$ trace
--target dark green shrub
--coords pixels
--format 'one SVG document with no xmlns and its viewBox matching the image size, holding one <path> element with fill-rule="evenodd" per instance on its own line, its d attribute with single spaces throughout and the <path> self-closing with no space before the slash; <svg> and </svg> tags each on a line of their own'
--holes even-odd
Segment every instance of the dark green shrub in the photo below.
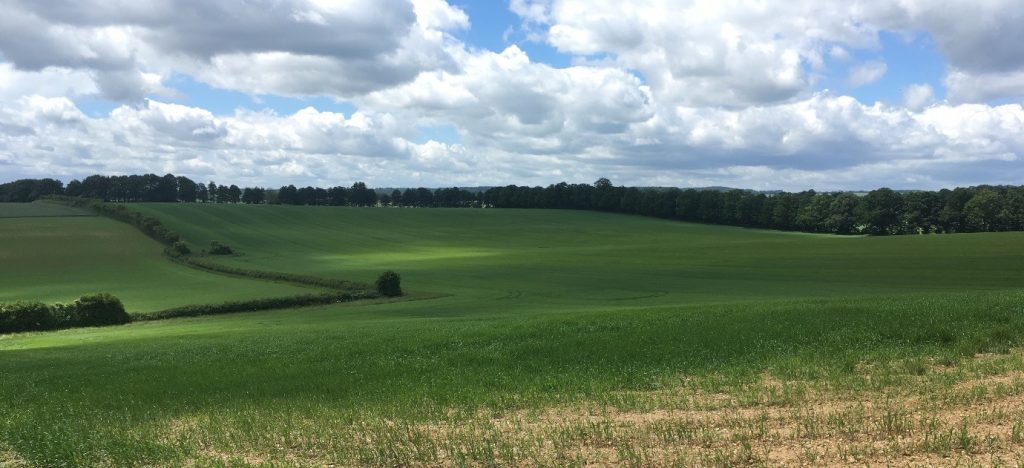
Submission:
<svg viewBox="0 0 1024 468">
<path fill-rule="evenodd" d="M 400 277 L 398 273 L 391 271 L 384 271 L 378 278 L 375 283 L 376 289 L 380 295 L 392 297 L 403 295 L 401 288 L 400 281 Z"/>
<path fill-rule="evenodd" d="M 57 322 L 50 307 L 44 304 L 36 302 L 19 302 L 17 303 L 0 305 L 0 333 L 10 333 L 28 331 L 51 330 L 57 328 Z"/>
<path fill-rule="evenodd" d="M 234 253 L 232 249 L 228 246 L 217 241 L 211 241 L 211 245 L 208 253 L 212 255 L 230 255 Z"/>
<path fill-rule="evenodd" d="M 84 296 L 70 304 L 55 306 L 55 313 L 61 327 L 81 327 L 123 324 L 131 321 L 130 315 L 126 312 L 122 303 L 117 297 L 107 293 L 101 293 L 93 295 Z"/>
<path fill-rule="evenodd" d="M 191 250 L 185 242 L 181 241 L 177 241 L 167 248 L 167 253 L 172 256 L 177 257 L 190 254 Z"/>
</svg>

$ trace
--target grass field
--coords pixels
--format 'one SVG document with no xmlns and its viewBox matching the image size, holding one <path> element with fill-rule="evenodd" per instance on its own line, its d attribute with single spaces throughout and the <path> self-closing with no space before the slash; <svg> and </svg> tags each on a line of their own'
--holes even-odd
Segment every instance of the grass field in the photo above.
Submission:
<svg viewBox="0 0 1024 468">
<path fill-rule="evenodd" d="M 87 210 L 59 204 L 38 202 L 36 203 L 0 203 L 0 219 L 7 218 L 36 217 L 56 217 L 79 216 L 94 216 Z"/>
<path fill-rule="evenodd" d="M 881 238 L 817 236 L 676 223 L 643 218 L 569 211 L 366 209 L 310 207 L 139 205 L 198 247 L 219 239 L 244 254 L 222 260 L 230 265 L 368 281 L 385 268 L 401 272 L 405 290 L 442 296 L 433 299 L 384 301 L 0 337 L 0 465 L 381 465 L 602 464 L 665 465 L 1014 463 L 1024 457 L 1024 356 L 1017 350 L 1024 332 L 1024 234 L 1014 233 Z"/>
<path fill-rule="evenodd" d="M 171 263 L 162 256 L 162 247 L 130 226 L 101 217 L 82 216 L 80 210 L 55 205 L 32 203 L 13 208 L 14 204 L 0 204 L 0 214 L 17 213 L 19 217 L 0 217 L 0 235 L 3 245 L 0 249 L 0 302 L 31 300 L 47 302 L 69 302 L 83 295 L 99 292 L 109 292 L 121 298 L 129 312 L 145 312 L 185 305 L 300 294 L 312 290 L 264 281 L 253 281 L 202 272 Z"/>
<path fill-rule="evenodd" d="M 501 301 L 487 309 L 546 309 L 551 312 L 576 308 L 620 307 L 801 297 L 870 296 L 880 294 L 998 289 L 1024 287 L 1024 233 L 984 233 L 955 236 L 846 237 L 731 228 L 580 211 L 532 210 L 378 209 L 314 207 L 191 205 L 139 205 L 142 212 L 156 216 L 199 247 L 219 239 L 246 253 L 226 261 L 240 266 L 371 281 L 379 271 L 391 268 L 402 273 L 409 288 L 456 294 L 460 299 Z"/>
</svg>

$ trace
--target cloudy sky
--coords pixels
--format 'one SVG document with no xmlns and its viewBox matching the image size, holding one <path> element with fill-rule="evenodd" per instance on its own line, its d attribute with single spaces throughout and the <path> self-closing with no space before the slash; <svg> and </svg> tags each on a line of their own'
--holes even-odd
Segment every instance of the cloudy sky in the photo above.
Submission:
<svg viewBox="0 0 1024 468">
<path fill-rule="evenodd" d="M 333 0 L 0 0 L 0 181 L 47 176 L 68 180 L 90 174 L 168 173 L 243 185 L 347 185 L 358 179 L 374 186 L 443 186 L 591 182 L 603 175 L 618 185 L 727 186 L 762 189 L 936 188 L 963 185 L 1024 183 L 1024 5 L 1020 0 L 637 0 Z"/>
</svg>

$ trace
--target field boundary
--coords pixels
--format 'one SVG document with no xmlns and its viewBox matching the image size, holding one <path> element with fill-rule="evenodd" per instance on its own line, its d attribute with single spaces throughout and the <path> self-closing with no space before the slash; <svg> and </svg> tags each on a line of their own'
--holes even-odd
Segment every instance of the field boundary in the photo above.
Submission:
<svg viewBox="0 0 1024 468">
<path fill-rule="evenodd" d="M 185 317 L 191 317 L 271 310 L 352 302 L 358 300 L 378 298 L 377 294 L 359 293 L 321 293 L 295 296 L 237 301 L 233 301 L 216 304 L 189 305 L 145 313 L 133 314 L 133 321 L 149 321 Z"/>
<path fill-rule="evenodd" d="M 166 257 L 173 262 L 192 268 L 212 273 L 218 273 L 230 276 L 269 281 L 288 283 L 300 286 L 334 290 L 339 291 L 371 291 L 370 285 L 363 283 L 330 278 L 325 278 L 307 275 L 301 275 L 240 268 L 229 266 L 207 261 L 200 257 L 189 255 L 175 256 L 167 253 Z"/>
<path fill-rule="evenodd" d="M 199 304 L 176 307 L 152 312 L 133 314 L 133 321 L 145 321 L 184 317 L 270 310 L 350 302 L 382 297 L 371 285 L 365 283 L 331 278 L 232 267 L 209 261 L 190 253 L 183 254 L 177 253 L 170 247 L 181 240 L 181 236 L 167 227 L 157 218 L 144 215 L 123 204 L 111 204 L 100 200 L 61 196 L 51 196 L 44 199 L 51 202 L 89 210 L 99 215 L 129 224 L 164 246 L 164 257 L 173 263 L 210 273 L 216 273 L 254 280 L 278 282 L 328 291 L 315 294 L 225 302 L 217 304 Z"/>
</svg>

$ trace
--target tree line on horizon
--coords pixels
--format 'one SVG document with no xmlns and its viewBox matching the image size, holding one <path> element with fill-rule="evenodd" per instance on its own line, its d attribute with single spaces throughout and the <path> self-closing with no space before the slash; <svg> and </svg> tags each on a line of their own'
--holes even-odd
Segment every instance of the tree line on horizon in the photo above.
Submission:
<svg viewBox="0 0 1024 468">
<path fill-rule="evenodd" d="M 981 186 L 930 191 L 898 192 L 885 187 L 862 194 L 814 191 L 767 193 L 738 189 L 726 190 L 620 187 L 603 178 L 592 184 L 570 184 L 563 182 L 545 187 L 512 185 L 475 192 L 457 188 L 395 190 L 388 194 L 379 194 L 360 181 L 347 188 L 339 186 L 330 188 L 285 186 L 275 189 L 197 183 L 183 176 L 146 174 L 125 176 L 95 175 L 69 182 L 66 187 L 57 179 L 24 179 L 0 185 L 0 202 L 28 202 L 50 194 L 98 199 L 110 202 L 159 202 L 363 206 L 534 208 L 590 210 L 639 215 L 693 222 L 818 233 L 883 235 L 1024 230 L 1024 186 Z"/>
<path fill-rule="evenodd" d="M 603 178 L 592 184 L 554 184 L 547 187 L 511 186 L 492 188 L 484 193 L 484 204 L 499 208 L 553 208 L 590 210 L 632 214 L 692 222 L 817 233 L 885 235 L 1024 230 L 1024 187 L 984 186 L 926 191 L 898 192 L 888 188 L 880 188 L 861 195 L 850 192 L 834 192 L 820 193 L 815 191 L 766 193 L 740 189 L 725 190 L 621 187 L 613 186 L 609 180 Z"/>
<path fill-rule="evenodd" d="M 73 180 L 64 186 L 63 182 L 52 178 L 36 179 L 23 179 L 0 185 L 0 202 L 29 202 L 51 194 L 102 200 L 108 202 L 156 202 L 223 203 L 347 206 L 470 207 L 481 207 L 481 194 L 457 188 L 428 189 L 420 188 L 393 191 L 389 194 L 379 194 L 362 182 L 356 182 L 350 187 L 337 186 L 328 188 L 285 186 L 275 189 L 256 187 L 241 188 L 236 185 L 219 185 L 214 182 L 203 184 L 182 176 L 146 174 L 142 175 L 110 176 L 93 175 L 80 180 Z"/>
</svg>

